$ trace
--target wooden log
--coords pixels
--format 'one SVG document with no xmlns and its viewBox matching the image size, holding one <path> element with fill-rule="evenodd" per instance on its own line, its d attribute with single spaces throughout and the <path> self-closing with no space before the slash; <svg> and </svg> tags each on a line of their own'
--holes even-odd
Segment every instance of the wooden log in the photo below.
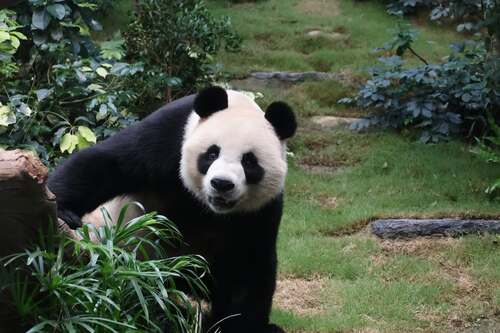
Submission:
<svg viewBox="0 0 500 333">
<path fill-rule="evenodd" d="M 412 238 L 422 236 L 458 236 L 468 234 L 493 233 L 500 234 L 500 220 L 483 220 L 479 219 L 475 220 L 467 219 L 382 219 L 374 221 L 371 225 L 372 232 L 379 237 L 392 239 L 397 238 Z"/>
<path fill-rule="evenodd" d="M 18 150 L 8 151 L 0 150 L 0 258 L 8 255 L 21 252 L 25 249 L 31 247 L 39 240 L 40 234 L 46 234 L 50 228 L 55 231 L 58 223 L 56 209 L 55 196 L 44 186 L 48 175 L 48 170 L 32 153 Z M 21 324 L 14 307 L 9 301 L 10 295 L 8 289 L 0 290 L 0 332 L 21 332 Z M 0 267 L 0 274 L 2 274 L 3 267 Z"/>
<path fill-rule="evenodd" d="M 8 151 L 2 150 L 0 154 L 0 224 L 2 231 L 0 235 L 0 257 L 22 251 L 36 240 L 40 232 L 46 232 L 49 228 L 53 228 L 57 222 L 57 218 L 55 196 L 44 186 L 48 175 L 48 169 L 32 153 L 18 150 Z"/>
</svg>

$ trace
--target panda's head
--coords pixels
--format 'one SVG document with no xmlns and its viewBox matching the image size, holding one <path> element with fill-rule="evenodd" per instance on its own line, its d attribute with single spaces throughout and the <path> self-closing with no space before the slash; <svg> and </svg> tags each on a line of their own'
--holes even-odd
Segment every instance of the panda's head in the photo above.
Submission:
<svg viewBox="0 0 500 333">
<path fill-rule="evenodd" d="M 285 140 L 294 135 L 297 126 L 295 117 L 290 107 L 282 102 L 273 102 L 264 113 L 253 100 L 241 93 L 216 87 L 210 87 L 200 92 L 194 100 L 194 110 L 186 125 L 181 155 L 180 174 L 185 187 L 214 212 L 220 214 L 253 211 L 257 210 L 280 194 L 283 189 L 287 169 Z"/>
</svg>

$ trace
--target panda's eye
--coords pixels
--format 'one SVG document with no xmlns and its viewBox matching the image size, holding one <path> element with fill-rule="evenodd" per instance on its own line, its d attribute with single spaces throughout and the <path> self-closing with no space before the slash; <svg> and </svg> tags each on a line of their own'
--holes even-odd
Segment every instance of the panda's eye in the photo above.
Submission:
<svg viewBox="0 0 500 333">
<path fill-rule="evenodd" d="M 220 148 L 216 145 L 213 145 L 209 147 L 205 154 L 205 158 L 209 161 L 215 161 L 219 156 L 220 152 Z"/>
<path fill-rule="evenodd" d="M 253 153 L 249 152 L 250 153 L 246 153 L 242 156 L 242 160 L 241 161 L 243 166 L 246 167 L 253 167 L 257 165 L 258 163 L 256 156 Z"/>
</svg>

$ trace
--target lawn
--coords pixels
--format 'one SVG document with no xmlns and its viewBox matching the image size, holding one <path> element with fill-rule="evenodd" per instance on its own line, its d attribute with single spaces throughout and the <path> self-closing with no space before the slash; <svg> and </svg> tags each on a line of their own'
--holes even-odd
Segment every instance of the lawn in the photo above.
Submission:
<svg viewBox="0 0 500 333">
<path fill-rule="evenodd" d="M 229 16 L 245 41 L 241 53 L 224 53 L 218 59 L 235 78 L 231 83 L 234 87 L 263 93 L 264 98 L 257 100 L 264 106 L 276 98 L 288 101 L 299 114 L 300 131 L 289 146 L 291 152 L 285 212 L 279 239 L 280 276 L 272 319 L 292 332 L 472 332 L 476 327 L 490 333 L 499 328 L 500 298 L 500 239 L 495 236 L 472 236 L 450 239 L 422 239 L 407 241 L 381 241 L 369 233 L 368 223 L 378 217 L 500 217 L 500 201 L 488 200 L 483 189 L 498 176 L 499 169 L 479 160 L 470 152 L 471 144 L 455 141 L 433 145 L 419 144 L 411 133 L 372 132 L 356 133 L 343 128 L 327 129 L 312 124 L 309 117 L 323 115 L 360 116 L 363 112 L 337 105 L 336 100 L 352 93 L 364 78 L 366 68 L 374 64 L 378 56 L 372 50 L 383 45 L 391 36 L 390 30 L 402 20 L 386 14 L 382 3 L 373 1 L 272 0 L 232 5 L 223 0 L 210 2 L 214 13 Z M 460 38 L 451 28 L 427 24 L 424 18 L 415 18 L 408 22 L 420 27 L 420 37 L 415 47 L 427 60 L 438 61 L 449 52 L 449 43 Z M 342 74 L 339 80 L 290 84 L 243 79 L 249 72 L 264 70 L 297 71 L 330 71 Z M 305 34 L 315 29 L 344 35 L 341 40 L 313 39 Z M 409 58 L 410 63 L 418 63 L 416 59 Z"/>
<path fill-rule="evenodd" d="M 454 141 L 433 145 L 419 144 L 411 133 L 376 131 L 357 133 L 343 128 L 325 129 L 313 124 L 309 117 L 322 115 L 361 116 L 362 111 L 337 105 L 335 101 L 352 93 L 366 77 L 366 68 L 376 63 L 378 55 L 371 51 L 383 45 L 391 36 L 390 31 L 402 20 L 388 15 L 381 1 L 327 0 L 271 0 L 231 5 L 225 0 L 207 1 L 215 14 L 229 16 L 244 40 L 241 53 L 222 53 L 218 59 L 232 76 L 233 87 L 262 93 L 264 97 L 257 100 L 264 106 L 274 99 L 287 100 L 298 113 L 300 126 L 298 134 L 290 143 L 289 173 L 286 190 L 286 206 L 279 239 L 279 282 L 272 319 L 290 332 L 302 333 L 323 332 L 471 332 L 478 327 L 486 332 L 500 330 L 500 239 L 496 236 L 470 236 L 450 239 L 442 238 L 405 241 L 383 241 L 370 234 L 368 223 L 378 217 L 500 217 L 500 202 L 488 199 L 483 190 L 498 176 L 499 169 L 476 158 L 471 152 L 469 143 Z M 407 20 L 421 29 L 415 48 L 429 61 L 438 61 L 449 52 L 449 43 L 460 38 L 450 27 L 429 24 L 423 17 Z M 249 72 L 265 70 L 298 71 L 326 71 L 340 73 L 339 80 L 287 84 L 244 79 Z M 306 34 L 313 30 L 321 30 L 339 38 L 312 38 Z M 113 31 L 126 21 L 121 17 L 118 24 L 110 25 Z M 417 59 L 408 57 L 410 64 L 418 63 Z"/>
</svg>

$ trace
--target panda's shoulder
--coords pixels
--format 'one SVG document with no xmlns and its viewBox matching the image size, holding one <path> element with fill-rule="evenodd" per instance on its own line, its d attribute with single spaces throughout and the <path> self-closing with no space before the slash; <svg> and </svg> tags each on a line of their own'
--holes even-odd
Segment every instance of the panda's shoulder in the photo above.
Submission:
<svg viewBox="0 0 500 333">
<path fill-rule="evenodd" d="M 192 113 L 195 95 L 190 95 L 176 100 L 169 103 L 161 107 L 145 118 L 141 123 L 148 124 L 152 123 L 153 124 L 160 122 L 169 122 L 173 124 L 185 123 L 191 113 Z"/>
</svg>

